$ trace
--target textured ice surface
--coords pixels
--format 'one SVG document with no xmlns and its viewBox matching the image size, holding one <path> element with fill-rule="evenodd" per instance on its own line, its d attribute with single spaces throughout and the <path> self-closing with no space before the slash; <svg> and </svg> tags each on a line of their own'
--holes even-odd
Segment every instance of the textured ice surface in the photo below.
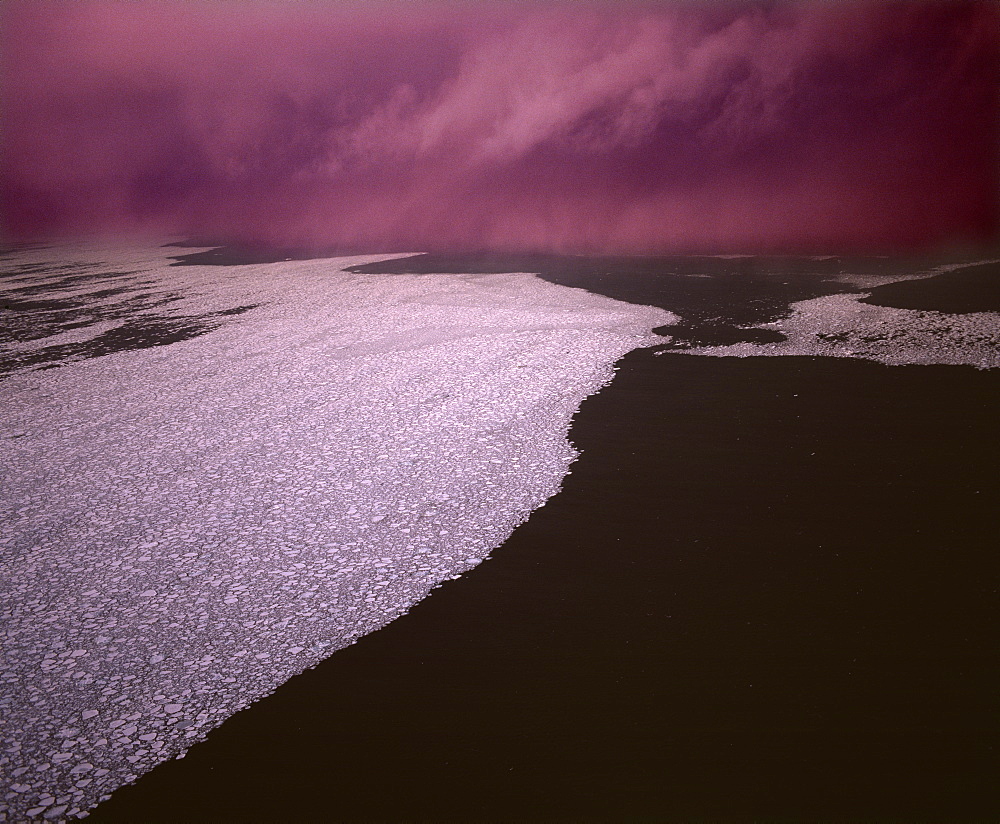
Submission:
<svg viewBox="0 0 1000 824">
<path fill-rule="evenodd" d="M 794 303 L 789 317 L 756 328 L 776 330 L 788 339 L 779 343 L 754 344 L 750 343 L 692 348 L 684 354 L 739 357 L 796 355 L 861 358 L 892 365 L 933 364 L 971 365 L 983 369 L 1000 368 L 1000 314 L 991 312 L 957 314 L 890 308 L 862 303 L 868 292 L 837 294 Z M 874 286 L 906 279 L 898 277 L 847 276 L 840 279 L 851 284 Z M 914 278 L 924 277 L 982 263 L 944 265 Z"/>
<path fill-rule="evenodd" d="M 166 758 L 178 755 L 222 721 L 299 672 L 397 617 L 435 586 L 480 562 L 556 490 L 576 455 L 565 435 L 578 404 L 612 378 L 614 362 L 630 349 L 658 341 L 649 330 L 674 320 L 669 314 L 546 283 L 530 275 L 368 276 L 339 271 L 375 257 L 248 266 L 166 268 L 162 250 L 125 252 L 109 267 L 106 253 L 76 251 L 88 266 L 129 272 L 133 291 L 171 296 L 169 312 L 190 317 L 255 304 L 203 334 L 165 346 L 116 352 L 41 371 L 24 368 L 1 383 L 0 587 L 2 591 L 0 818 L 71 818 Z"/>
</svg>

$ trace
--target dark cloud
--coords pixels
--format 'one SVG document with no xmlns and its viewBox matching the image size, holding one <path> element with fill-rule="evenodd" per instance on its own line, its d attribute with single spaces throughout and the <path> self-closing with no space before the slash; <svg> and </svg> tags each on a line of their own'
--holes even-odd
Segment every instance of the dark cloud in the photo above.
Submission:
<svg viewBox="0 0 1000 824">
<path fill-rule="evenodd" d="M 266 242 L 337 243 L 391 248 L 504 247 L 647 252 L 670 248 L 885 246 L 986 239 L 996 228 L 998 14 L 990 3 L 430 3 L 369 3 L 15 2 L 0 10 L 2 33 L 4 223 L 9 235 L 171 231 Z"/>
</svg>

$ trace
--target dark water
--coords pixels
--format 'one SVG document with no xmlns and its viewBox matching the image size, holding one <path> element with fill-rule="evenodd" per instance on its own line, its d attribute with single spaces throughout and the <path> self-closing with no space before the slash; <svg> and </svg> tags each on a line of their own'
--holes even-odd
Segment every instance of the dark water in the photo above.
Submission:
<svg viewBox="0 0 1000 824">
<path fill-rule="evenodd" d="M 442 588 L 399 620 L 336 655 L 229 721 L 180 761 L 166 763 L 97 809 L 94 821 L 899 820 L 994 820 L 997 812 L 998 689 L 996 515 L 1000 494 L 1000 373 L 945 366 L 888 367 L 861 361 L 807 358 L 715 359 L 644 350 L 627 355 L 612 386 L 583 403 L 570 436 L 583 455 L 558 496 L 532 516 L 486 564 Z M 542 276 L 644 303 L 658 303 L 696 321 L 737 327 L 827 287 L 821 277 L 775 272 L 762 262 L 707 260 L 689 266 L 749 267 L 749 281 L 728 279 L 739 299 L 707 279 L 678 275 L 643 282 L 595 263 L 547 267 Z M 443 268 L 418 258 L 378 266 Z M 498 261 L 496 271 L 540 269 Z"/>
<path fill-rule="evenodd" d="M 992 262 L 944 273 L 930 279 L 888 284 L 877 288 L 862 302 L 897 308 L 951 313 L 1000 312 L 1000 263 Z"/>
<path fill-rule="evenodd" d="M 995 529 L 1000 375 L 953 367 L 890 367 L 844 360 L 699 358 L 638 352 L 627 357 L 613 387 L 586 401 L 571 434 L 584 453 L 561 494 L 532 516 L 488 563 L 442 589 L 401 619 L 335 656 L 230 721 L 182 760 L 164 765 L 98 809 L 97 821 L 838 819 L 971 820 L 996 813 L 997 670 Z"/>
</svg>

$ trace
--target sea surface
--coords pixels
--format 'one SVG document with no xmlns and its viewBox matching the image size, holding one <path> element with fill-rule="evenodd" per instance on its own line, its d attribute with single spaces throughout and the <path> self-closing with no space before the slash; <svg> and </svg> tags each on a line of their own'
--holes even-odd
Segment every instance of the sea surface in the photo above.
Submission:
<svg viewBox="0 0 1000 824">
<path fill-rule="evenodd" d="M 5 446 L 51 494 L 0 545 L 45 543 L 6 563 L 33 564 L 33 643 L 8 648 L 2 705 L 35 738 L 0 762 L 12 818 L 80 815 L 95 798 L 87 778 L 113 794 L 91 817 L 111 821 L 444 820 L 976 820 L 995 816 L 997 648 L 995 534 L 1000 396 L 999 254 L 943 255 L 932 258 L 700 256 L 631 259 L 511 255 L 396 255 L 330 259 L 320 252 L 167 247 L 114 253 L 8 251 L 1 285 L 3 404 L 22 402 Z M 135 512 L 177 522 L 164 543 L 191 549 L 159 568 L 159 586 L 227 590 L 185 630 L 136 605 L 161 546 L 141 548 Z M 135 624 L 103 642 L 119 648 L 98 667 L 64 621 L 78 612 L 86 620 Z M 83 539 L 133 568 L 86 590 L 76 549 Z M 98 481 L 79 474 L 126 453 L 138 462 L 124 486 L 111 465 Z M 111 696 L 86 719 L 73 701 L 87 679 Z M 55 747 L 91 769 L 38 770 Z M 140 717 L 110 718 L 103 706 L 132 694 Z M 44 643 L 35 691 L 24 690 L 29 651 Z M 222 559 L 254 557 L 243 591 Z M 134 650 L 170 636 L 170 650 L 139 660 Z M 166 469 L 164 485 L 149 485 L 145 453 Z M 72 754 L 98 752 L 103 733 L 112 769 Z M 260 557 L 281 583 L 258 588 Z M 140 744 L 146 722 L 164 754 Z M 266 443 L 221 449 L 254 433 Z M 211 661 L 192 667 L 207 637 Z M 119 516 L 74 532 L 73 522 Z M 136 491 L 110 502 L 104 488 Z"/>
</svg>

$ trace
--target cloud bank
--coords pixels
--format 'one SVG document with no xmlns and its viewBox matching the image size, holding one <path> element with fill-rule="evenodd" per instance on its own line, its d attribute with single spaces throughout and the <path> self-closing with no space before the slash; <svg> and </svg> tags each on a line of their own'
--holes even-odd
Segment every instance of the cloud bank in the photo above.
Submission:
<svg viewBox="0 0 1000 824">
<path fill-rule="evenodd" d="M 641 253 L 672 250 L 894 247 L 991 239 L 997 226 L 997 66 L 1000 16 L 991 3 L 706 3 L 380 3 L 36 2 L 13 0 L 0 8 L 3 228 L 8 237 L 171 232 L 252 242 L 392 249 L 508 248 Z"/>
</svg>

